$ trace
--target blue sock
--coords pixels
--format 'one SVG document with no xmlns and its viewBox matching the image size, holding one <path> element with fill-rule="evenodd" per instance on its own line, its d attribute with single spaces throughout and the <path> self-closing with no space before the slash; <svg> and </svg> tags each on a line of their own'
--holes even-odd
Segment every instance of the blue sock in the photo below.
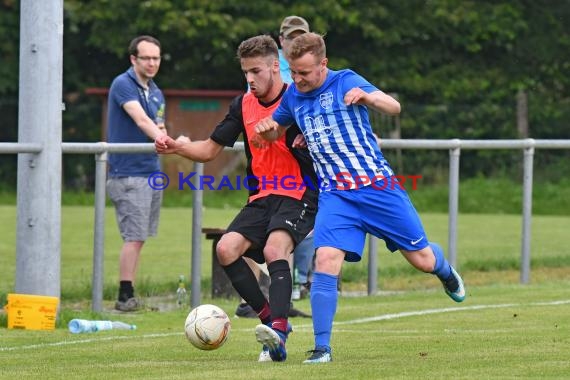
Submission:
<svg viewBox="0 0 570 380">
<path fill-rule="evenodd" d="M 451 272 L 450 264 L 448 262 L 445 258 L 442 248 L 436 243 L 430 242 L 430 247 L 431 247 L 435 257 L 435 265 L 434 269 L 432 273 L 436 275 L 440 280 L 444 281 L 450 276 Z"/>
<path fill-rule="evenodd" d="M 336 310 L 338 297 L 337 288 L 338 276 L 336 276 L 320 272 L 313 273 L 313 281 L 311 287 L 310 297 L 314 332 L 315 336 L 315 347 L 327 348 L 330 351 L 330 344 L 333 320 Z"/>
</svg>

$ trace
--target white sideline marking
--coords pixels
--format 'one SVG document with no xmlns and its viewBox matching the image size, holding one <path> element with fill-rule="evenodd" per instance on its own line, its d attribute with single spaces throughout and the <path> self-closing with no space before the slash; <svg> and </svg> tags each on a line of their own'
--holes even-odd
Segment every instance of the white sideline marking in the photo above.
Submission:
<svg viewBox="0 0 570 380">
<path fill-rule="evenodd" d="M 521 306 L 553 306 L 570 304 L 570 300 L 560 300 L 558 301 L 527 303 L 528 304 L 520 303 L 517 304 L 513 303 L 507 304 L 462 306 L 436 309 L 430 309 L 414 311 L 386 314 L 373 317 L 362 318 L 338 322 L 334 322 L 333 326 L 364 323 L 416 316 L 462 311 L 503 308 Z M 62 346 L 96 342 L 127 339 L 142 338 L 159 338 L 178 335 L 183 335 L 183 333 L 160 333 L 131 336 L 115 336 L 75 340 L 68 340 L 59 342 L 11 347 L 0 347 L 0 352 L 41 348 L 48 347 Z M 295 325 L 296 328 L 307 328 L 312 327 L 312 324 Z"/>
</svg>

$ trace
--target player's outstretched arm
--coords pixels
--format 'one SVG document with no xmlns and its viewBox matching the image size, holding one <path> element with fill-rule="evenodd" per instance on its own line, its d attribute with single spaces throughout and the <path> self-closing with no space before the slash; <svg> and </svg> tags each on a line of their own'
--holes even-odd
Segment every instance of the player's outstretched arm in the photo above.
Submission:
<svg viewBox="0 0 570 380">
<path fill-rule="evenodd" d="M 165 135 L 163 136 L 158 136 L 155 141 L 155 148 L 158 154 L 176 154 L 194 161 L 201 162 L 207 162 L 212 160 L 223 150 L 223 146 L 210 139 L 198 141 L 191 141 L 187 136 L 181 136 L 175 140 Z"/>
<path fill-rule="evenodd" d="M 397 100 L 383 92 L 378 90 L 370 93 L 365 92 L 360 88 L 357 87 L 350 90 L 345 94 L 344 101 L 346 105 L 356 104 L 361 105 L 365 105 L 383 113 L 390 115 L 398 115 L 401 110 L 400 104 Z"/>
</svg>

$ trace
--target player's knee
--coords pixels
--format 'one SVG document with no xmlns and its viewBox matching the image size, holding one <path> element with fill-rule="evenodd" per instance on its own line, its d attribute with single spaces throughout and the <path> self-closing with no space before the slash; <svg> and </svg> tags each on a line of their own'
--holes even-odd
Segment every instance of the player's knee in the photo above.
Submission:
<svg viewBox="0 0 570 380">
<path fill-rule="evenodd" d="M 228 242 L 221 240 L 216 244 L 216 254 L 219 262 L 221 266 L 226 266 L 232 263 L 239 258 L 238 251 Z"/>
</svg>

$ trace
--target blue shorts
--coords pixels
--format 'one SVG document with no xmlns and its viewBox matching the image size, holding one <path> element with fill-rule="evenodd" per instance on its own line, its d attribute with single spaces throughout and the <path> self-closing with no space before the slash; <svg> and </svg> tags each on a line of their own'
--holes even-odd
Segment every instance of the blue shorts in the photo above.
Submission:
<svg viewBox="0 0 570 380">
<path fill-rule="evenodd" d="M 320 193 L 315 228 L 315 235 L 314 240 L 315 248 L 324 247 L 333 247 L 346 251 L 345 261 L 357 261 L 361 260 L 367 233 L 384 240 L 388 249 L 393 252 L 399 249 L 413 251 L 425 248 L 429 243 L 420 219 L 406 192 L 398 186 L 385 186 L 382 180 L 373 185 L 350 190 L 335 190 Z"/>
</svg>

